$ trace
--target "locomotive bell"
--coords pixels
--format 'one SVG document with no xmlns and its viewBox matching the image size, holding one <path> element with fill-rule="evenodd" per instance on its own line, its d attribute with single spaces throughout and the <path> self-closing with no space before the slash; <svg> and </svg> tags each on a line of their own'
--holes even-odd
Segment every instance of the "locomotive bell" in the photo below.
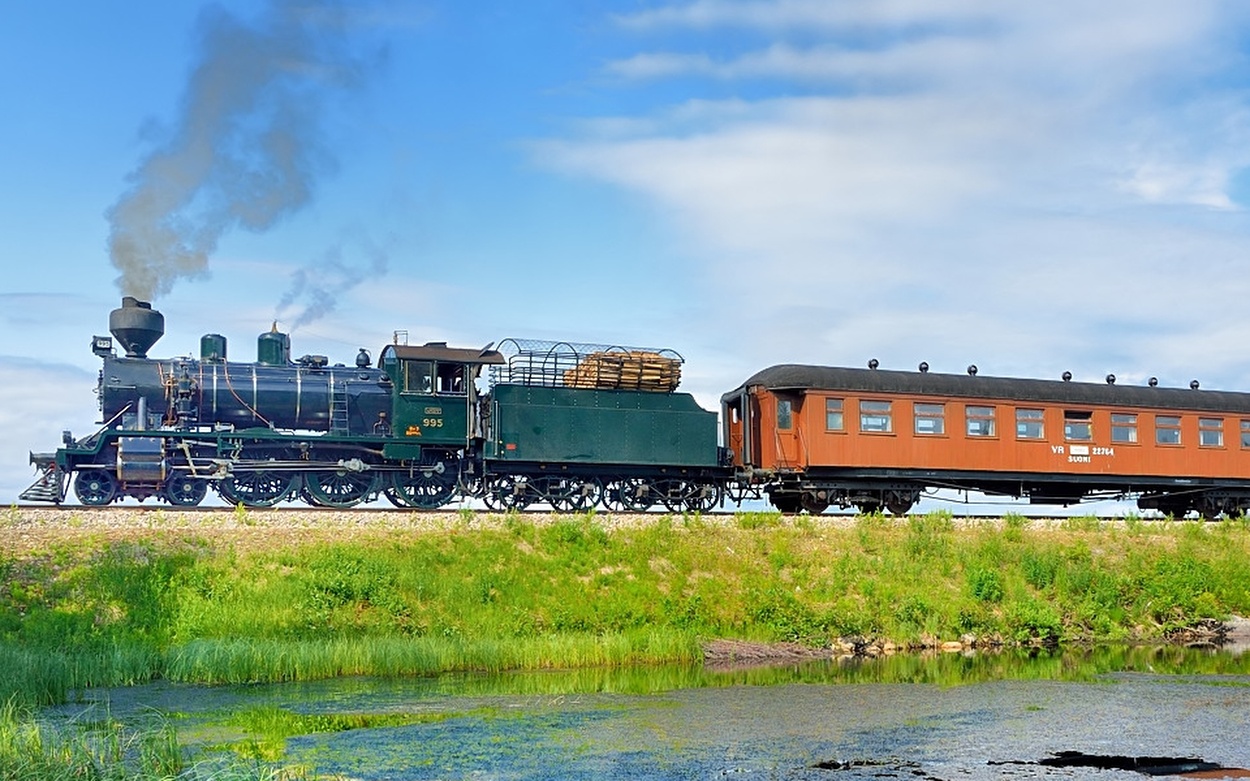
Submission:
<svg viewBox="0 0 1250 781">
<path fill-rule="evenodd" d="M 109 321 L 110 332 L 126 351 L 126 358 L 146 358 L 148 349 L 164 335 L 164 317 L 159 311 L 152 309 L 149 302 L 141 301 L 131 296 L 127 296 L 122 299 L 121 307 L 110 312 Z"/>
</svg>

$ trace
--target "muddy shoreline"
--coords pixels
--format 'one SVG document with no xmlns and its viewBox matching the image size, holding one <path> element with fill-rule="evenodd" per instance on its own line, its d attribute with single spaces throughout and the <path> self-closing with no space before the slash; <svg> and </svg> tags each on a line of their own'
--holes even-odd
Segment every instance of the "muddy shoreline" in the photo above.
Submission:
<svg viewBox="0 0 1250 781">
<path fill-rule="evenodd" d="M 721 638 L 703 643 L 703 664 L 712 669 L 722 670 L 785 665 L 819 661 L 844 661 L 869 659 L 903 653 L 925 655 L 971 653 L 993 653 L 1021 646 L 994 638 L 986 640 L 967 636 L 957 641 L 941 641 L 934 639 L 919 643 L 898 644 L 888 640 L 857 638 L 838 638 L 825 648 L 793 643 L 770 643 Z M 1209 647 L 1237 654 L 1250 652 L 1250 618 L 1232 616 L 1225 622 L 1211 621 L 1203 626 L 1166 638 L 1169 644 L 1190 647 Z"/>
</svg>

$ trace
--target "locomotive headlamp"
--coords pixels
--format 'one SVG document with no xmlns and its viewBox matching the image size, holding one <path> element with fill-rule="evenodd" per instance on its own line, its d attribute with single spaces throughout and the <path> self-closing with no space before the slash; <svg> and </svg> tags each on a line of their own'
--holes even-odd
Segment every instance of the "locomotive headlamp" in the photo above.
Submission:
<svg viewBox="0 0 1250 781">
<path fill-rule="evenodd" d="M 93 354 L 100 356 L 113 355 L 113 342 L 111 337 L 107 336 L 94 336 L 92 342 L 92 348 Z"/>
</svg>

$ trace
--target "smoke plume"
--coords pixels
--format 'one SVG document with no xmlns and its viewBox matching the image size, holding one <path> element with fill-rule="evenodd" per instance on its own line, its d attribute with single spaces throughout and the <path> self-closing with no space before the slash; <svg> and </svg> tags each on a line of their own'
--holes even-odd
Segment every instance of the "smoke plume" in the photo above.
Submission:
<svg viewBox="0 0 1250 781">
<path fill-rule="evenodd" d="M 324 147 L 319 123 L 329 96 L 360 86 L 365 68 L 351 50 L 344 11 L 322 0 L 274 0 L 254 23 L 246 23 L 218 7 L 209 7 L 198 20 L 199 55 L 182 97 L 179 115 L 165 138 L 130 174 L 131 188 L 106 212 L 110 223 L 109 249 L 122 293 L 148 301 L 169 291 L 178 279 L 203 275 L 221 236 L 234 228 L 262 232 L 311 201 L 318 176 L 333 168 L 333 160 Z"/>
<path fill-rule="evenodd" d="M 352 237 L 353 244 L 360 245 L 357 254 L 363 257 L 359 260 L 350 260 L 342 242 L 330 248 L 318 259 L 293 273 L 291 285 L 278 304 L 275 314 L 276 320 L 289 320 L 289 330 L 293 332 L 331 313 L 347 292 L 371 276 L 382 276 L 387 272 L 388 258 L 386 251 L 360 232 Z"/>
</svg>

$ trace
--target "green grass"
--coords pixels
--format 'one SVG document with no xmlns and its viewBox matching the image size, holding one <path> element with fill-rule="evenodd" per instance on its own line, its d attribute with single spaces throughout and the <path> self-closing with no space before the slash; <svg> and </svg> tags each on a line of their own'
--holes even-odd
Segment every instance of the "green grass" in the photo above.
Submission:
<svg viewBox="0 0 1250 781">
<path fill-rule="evenodd" d="M 326 538 L 287 545 L 233 544 L 154 530 L 146 541 L 115 543 L 87 540 L 19 556 L 0 556 L 0 670 L 0 696 L 25 703 L 59 702 L 81 687 L 137 683 L 159 677 L 196 683 L 306 680 L 344 675 L 414 675 L 456 670 L 492 671 L 581 667 L 618 667 L 699 660 L 701 640 L 720 637 L 826 645 L 835 637 L 864 636 L 917 644 L 974 635 L 981 639 L 1023 644 L 1160 639 L 1209 619 L 1250 613 L 1250 529 L 1246 522 L 1202 523 L 1132 521 L 1120 524 L 1084 519 L 1049 525 L 1010 515 L 1000 523 L 959 524 L 946 512 L 895 520 L 875 514 L 838 527 L 816 518 L 788 519 L 774 513 L 741 513 L 725 521 L 696 515 L 659 517 L 643 526 L 613 529 L 595 514 L 538 522 L 516 514 L 500 518 L 464 513 L 446 531 L 375 534 L 355 543 Z"/>
<path fill-rule="evenodd" d="M 175 731 L 168 723 L 136 730 L 112 719 L 54 728 L 40 722 L 29 713 L 11 703 L 0 707 L 0 779 L 7 781 L 63 781 L 67 779 L 92 779 L 96 781 L 255 781 L 291 781 L 308 776 L 298 768 L 285 768 L 253 761 L 209 757 L 198 762 L 189 761 L 187 750 L 179 744 Z"/>
<path fill-rule="evenodd" d="M 298 713 L 282 708 L 267 706 L 234 711 L 209 724 L 237 728 L 247 734 L 245 738 L 211 746 L 207 750 L 228 750 L 241 758 L 274 762 L 285 758 L 287 738 L 318 733 L 342 732 L 357 729 L 392 727 L 440 722 L 453 717 L 448 713 L 330 713 L 308 714 Z"/>
</svg>

